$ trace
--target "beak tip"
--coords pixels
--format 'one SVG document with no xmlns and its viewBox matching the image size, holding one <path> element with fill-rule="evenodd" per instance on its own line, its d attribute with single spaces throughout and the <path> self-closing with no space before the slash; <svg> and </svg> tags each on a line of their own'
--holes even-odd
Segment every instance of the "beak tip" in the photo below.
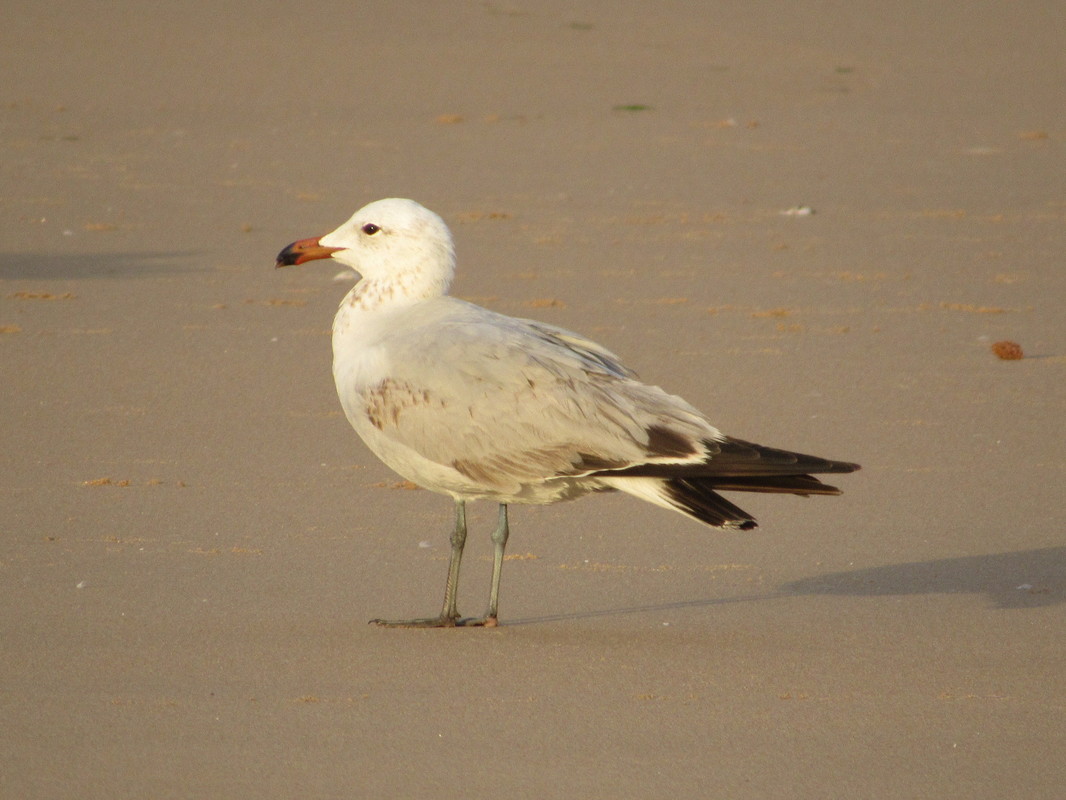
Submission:
<svg viewBox="0 0 1066 800">
<path fill-rule="evenodd" d="M 296 241 L 284 248 L 276 257 L 275 268 L 293 265 L 298 265 L 311 260 L 327 258 L 334 252 L 343 248 L 328 247 L 320 245 L 317 238 Z"/>
</svg>

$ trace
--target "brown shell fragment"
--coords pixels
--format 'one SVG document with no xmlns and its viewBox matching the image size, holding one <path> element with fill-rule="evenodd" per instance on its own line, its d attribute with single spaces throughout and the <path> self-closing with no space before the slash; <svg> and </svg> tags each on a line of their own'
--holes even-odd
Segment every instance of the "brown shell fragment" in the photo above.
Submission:
<svg viewBox="0 0 1066 800">
<path fill-rule="evenodd" d="M 1004 340 L 993 343 L 991 348 L 993 353 L 1001 360 L 1019 360 L 1025 357 L 1022 348 L 1018 343 L 1012 341 Z"/>
</svg>

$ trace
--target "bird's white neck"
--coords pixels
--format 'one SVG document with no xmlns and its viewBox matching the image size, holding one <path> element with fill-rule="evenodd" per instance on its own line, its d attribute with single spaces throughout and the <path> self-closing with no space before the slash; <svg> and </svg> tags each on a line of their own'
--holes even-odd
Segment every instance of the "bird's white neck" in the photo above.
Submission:
<svg viewBox="0 0 1066 800">
<path fill-rule="evenodd" d="M 426 273 L 414 271 L 406 274 L 392 274 L 386 279 L 363 278 L 348 292 L 341 305 L 342 309 L 347 307 L 358 313 L 386 312 L 390 310 L 408 307 L 417 303 L 436 298 L 446 294 L 450 281 L 442 276 L 436 279 Z"/>
</svg>

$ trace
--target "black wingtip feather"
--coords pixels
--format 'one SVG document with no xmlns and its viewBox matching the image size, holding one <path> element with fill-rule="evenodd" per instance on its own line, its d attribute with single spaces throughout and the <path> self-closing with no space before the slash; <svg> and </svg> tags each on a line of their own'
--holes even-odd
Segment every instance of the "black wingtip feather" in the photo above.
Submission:
<svg viewBox="0 0 1066 800">
<path fill-rule="evenodd" d="M 720 441 L 703 441 L 707 456 L 701 461 L 682 463 L 665 463 L 660 461 L 632 465 L 619 469 L 604 470 L 605 474 L 620 477 L 701 478 L 713 481 L 717 488 L 727 488 L 727 484 L 738 484 L 728 487 L 744 491 L 766 491 L 821 494 L 836 494 L 840 491 L 820 483 L 812 474 L 849 473 L 861 469 L 858 464 L 827 459 L 806 454 L 768 447 L 728 437 Z M 788 478 L 797 478 L 796 487 L 791 489 L 786 487 Z M 805 481 L 809 484 L 807 490 L 799 485 Z"/>
<path fill-rule="evenodd" d="M 720 442 L 704 442 L 711 454 L 707 464 L 716 476 L 793 476 L 830 473 L 849 473 L 861 469 L 858 464 L 827 459 L 807 454 L 769 447 L 729 437 Z"/>
</svg>

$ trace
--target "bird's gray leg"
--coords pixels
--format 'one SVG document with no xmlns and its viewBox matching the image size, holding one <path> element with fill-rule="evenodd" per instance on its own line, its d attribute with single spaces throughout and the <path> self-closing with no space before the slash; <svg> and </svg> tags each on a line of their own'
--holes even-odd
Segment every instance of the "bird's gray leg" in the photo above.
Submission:
<svg viewBox="0 0 1066 800">
<path fill-rule="evenodd" d="M 493 570 L 489 604 L 484 624 L 493 626 L 497 624 L 499 592 L 500 581 L 505 550 L 509 535 L 508 515 L 507 504 L 499 503 L 498 524 L 492 535 L 492 540 L 494 544 L 494 551 Z"/>
<path fill-rule="evenodd" d="M 506 545 L 509 535 L 507 504 L 499 504 L 498 523 L 491 537 L 494 545 L 494 551 L 492 581 L 488 610 L 483 618 L 470 618 L 459 620 L 458 624 L 464 626 L 473 626 L 494 627 L 498 626 L 498 605 L 500 580 Z"/>
<path fill-rule="evenodd" d="M 441 615 L 442 619 L 457 620 L 459 616 L 457 608 L 457 591 L 461 561 L 467 535 L 467 528 L 465 510 L 465 501 L 456 498 L 456 511 L 455 526 L 450 540 L 451 550 L 444 602 Z"/>
<path fill-rule="evenodd" d="M 467 534 L 465 507 L 465 501 L 456 498 L 456 508 L 455 525 L 450 540 L 451 550 L 447 582 L 442 610 L 438 617 L 422 618 L 406 620 L 392 620 L 372 619 L 370 624 L 388 627 L 410 627 L 414 628 L 437 627 L 454 627 L 461 624 L 457 608 L 457 590 L 461 561 Z M 485 624 L 476 620 L 474 624 Z"/>
</svg>

